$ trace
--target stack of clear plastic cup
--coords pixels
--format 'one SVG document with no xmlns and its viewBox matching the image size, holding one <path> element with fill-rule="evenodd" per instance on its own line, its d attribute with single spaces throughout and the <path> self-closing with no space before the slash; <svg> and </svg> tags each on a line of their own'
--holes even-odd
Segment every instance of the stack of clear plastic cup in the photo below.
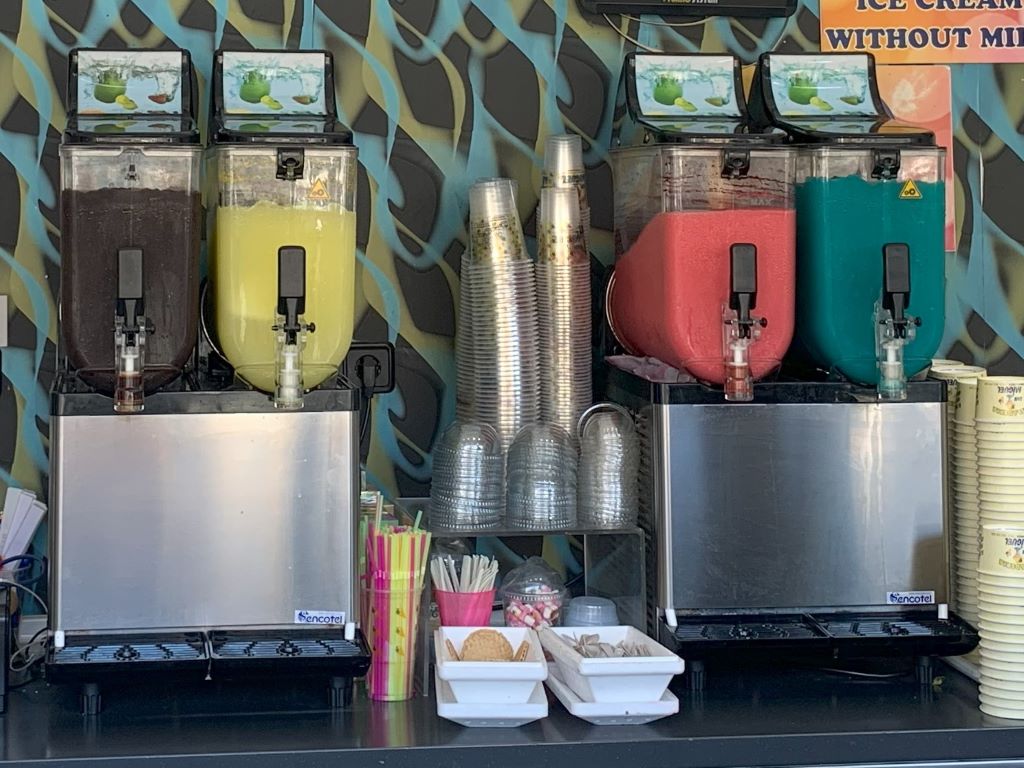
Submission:
<svg viewBox="0 0 1024 768">
<path fill-rule="evenodd" d="M 456 394 L 456 417 L 462 419 L 472 419 L 475 414 L 474 390 L 475 372 L 473 324 L 471 308 L 471 293 L 465 290 L 467 274 L 466 268 L 472 258 L 472 241 L 468 246 L 469 253 L 463 256 L 462 288 L 460 292 L 459 312 L 455 338 L 455 350 L 457 379 Z M 514 180 L 495 177 L 479 179 L 477 183 L 488 185 L 495 190 L 495 197 L 506 194 L 500 190 L 511 191 L 511 208 L 504 206 L 500 210 L 509 210 L 514 214 L 517 210 L 518 183 Z"/>
<path fill-rule="evenodd" d="M 507 525 L 512 528 L 541 530 L 573 528 L 577 520 L 577 482 L 578 460 L 575 442 L 568 432 L 556 425 L 536 423 L 526 426 L 518 434 L 508 453 L 507 466 Z"/>
<path fill-rule="evenodd" d="M 545 142 L 544 165 L 541 188 L 570 188 L 576 191 L 579 199 L 580 221 L 583 232 L 585 252 L 590 253 L 590 229 L 591 215 L 587 192 L 581 140 L 579 135 L 566 135 L 549 136 Z"/>
<path fill-rule="evenodd" d="M 640 445 L 634 422 L 628 411 L 619 405 L 607 403 L 595 405 L 581 416 L 579 429 L 580 459 L 578 494 L 578 525 L 583 528 L 618 529 L 636 525 L 638 514 L 638 477 L 640 457 Z"/>
<path fill-rule="evenodd" d="M 444 433 L 432 452 L 433 472 L 430 507 L 430 523 L 432 528 L 452 530 L 479 530 L 499 527 L 502 522 L 504 507 L 504 456 L 498 434 L 492 427 L 484 423 L 456 421 Z"/>
<path fill-rule="evenodd" d="M 579 415 L 592 403 L 591 322 L 591 304 L 589 258 L 585 250 L 579 222 L 579 204 L 575 191 L 567 188 L 541 189 L 537 231 L 539 248 L 536 270 L 542 375 L 540 383 L 541 418 L 558 425 L 574 436 Z"/>
<path fill-rule="evenodd" d="M 470 249 L 463 261 L 461 278 L 460 327 L 456 342 L 458 415 L 491 424 L 498 432 L 503 448 L 507 450 L 518 431 L 524 426 L 539 420 L 539 355 L 536 288 L 534 266 L 527 253 L 515 203 L 514 183 L 506 179 L 480 181 L 470 189 Z"/>
</svg>

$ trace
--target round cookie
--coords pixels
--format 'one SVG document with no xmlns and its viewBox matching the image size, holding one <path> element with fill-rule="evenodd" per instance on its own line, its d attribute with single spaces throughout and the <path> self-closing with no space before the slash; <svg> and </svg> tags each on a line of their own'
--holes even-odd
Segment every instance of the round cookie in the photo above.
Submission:
<svg viewBox="0 0 1024 768">
<path fill-rule="evenodd" d="M 496 662 L 507 662 L 512 661 L 514 656 L 512 646 L 502 633 L 489 629 L 481 629 L 470 634 L 463 643 L 460 655 L 461 661 Z"/>
</svg>

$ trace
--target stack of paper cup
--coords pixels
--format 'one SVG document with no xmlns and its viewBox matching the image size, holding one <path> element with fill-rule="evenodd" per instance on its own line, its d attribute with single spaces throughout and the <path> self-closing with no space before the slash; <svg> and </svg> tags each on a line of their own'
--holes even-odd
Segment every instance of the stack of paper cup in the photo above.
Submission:
<svg viewBox="0 0 1024 768">
<path fill-rule="evenodd" d="M 933 367 L 930 374 L 933 378 L 946 380 L 948 389 L 947 422 L 947 476 L 950 480 L 949 493 L 952 525 L 951 548 L 953 571 L 953 591 L 955 608 L 961 617 L 976 626 L 978 619 L 978 596 L 977 573 L 979 551 L 978 546 L 978 527 L 980 518 L 975 415 L 977 381 L 986 375 L 982 367 L 960 365 Z"/>
<path fill-rule="evenodd" d="M 980 609 L 980 708 L 985 714 L 1003 718 L 1024 719 L 1024 525 L 1004 525 L 982 525 L 979 579 Z"/>
<path fill-rule="evenodd" d="M 976 411 L 980 520 L 983 525 L 1003 525 L 1024 527 L 1024 377 L 996 376 L 978 380 L 978 395 Z"/>
</svg>

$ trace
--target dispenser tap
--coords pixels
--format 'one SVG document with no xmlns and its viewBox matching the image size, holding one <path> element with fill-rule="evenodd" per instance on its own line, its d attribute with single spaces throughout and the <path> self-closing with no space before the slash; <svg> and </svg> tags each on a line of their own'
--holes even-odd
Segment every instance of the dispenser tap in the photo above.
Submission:
<svg viewBox="0 0 1024 768">
<path fill-rule="evenodd" d="M 879 372 L 878 397 L 882 400 L 905 400 L 907 393 L 904 353 L 905 346 L 914 339 L 921 320 L 908 313 L 911 286 L 909 246 L 905 244 L 890 243 L 883 246 L 883 280 L 881 297 L 875 308 L 876 338 L 876 355 Z"/>
<path fill-rule="evenodd" d="M 757 258 L 756 247 L 751 244 L 732 244 L 730 258 L 730 296 L 728 306 L 723 309 L 724 332 L 725 398 L 729 401 L 750 401 L 754 398 L 749 356 L 751 345 L 759 338 L 761 329 L 767 326 L 767 320 L 751 314 L 756 306 L 757 284 Z"/>
<path fill-rule="evenodd" d="M 305 249 L 298 246 L 282 246 L 278 252 L 278 298 L 277 309 L 278 321 L 272 328 L 277 334 L 277 369 L 274 399 L 276 407 L 284 409 L 301 409 L 303 404 L 302 352 L 307 334 L 316 331 L 312 323 L 307 324 L 299 317 L 305 313 L 306 282 L 305 277 Z"/>
<path fill-rule="evenodd" d="M 114 411 L 121 413 L 140 413 L 144 407 L 143 373 L 145 362 L 145 346 L 147 334 L 152 333 L 153 328 L 144 315 L 143 286 L 143 254 L 141 248 L 123 248 L 118 250 L 118 291 L 114 321 L 114 336 L 116 375 L 116 383 L 114 397 Z"/>
</svg>

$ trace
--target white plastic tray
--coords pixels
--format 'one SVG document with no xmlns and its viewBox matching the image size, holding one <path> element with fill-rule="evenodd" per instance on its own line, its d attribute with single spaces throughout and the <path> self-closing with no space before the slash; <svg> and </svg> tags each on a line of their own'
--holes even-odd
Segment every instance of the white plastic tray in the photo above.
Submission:
<svg viewBox="0 0 1024 768">
<path fill-rule="evenodd" d="M 467 727 L 489 727 L 510 728 L 520 726 L 547 717 L 548 713 L 548 703 L 543 683 L 538 682 L 534 684 L 534 689 L 527 702 L 518 704 L 469 704 L 456 702 L 450 686 L 438 676 L 435 669 L 435 690 L 438 716 Z"/>
<path fill-rule="evenodd" d="M 596 725 L 643 725 L 676 714 L 679 710 L 679 700 L 667 689 L 660 700 L 653 702 L 640 702 L 636 703 L 618 702 L 596 703 L 582 701 L 558 676 L 556 671 L 551 669 L 546 684 L 553 694 L 572 715 Z"/>
<path fill-rule="evenodd" d="M 480 662 L 454 661 L 450 655 L 445 640 L 450 640 L 457 651 L 461 652 L 462 645 L 468 635 L 480 628 L 468 627 L 442 627 L 435 631 L 434 638 L 437 676 L 449 684 L 456 701 L 462 704 L 520 704 L 528 701 L 539 683 L 547 678 L 548 670 L 540 640 L 535 631 L 525 628 L 492 628 L 504 635 L 515 651 L 525 639 L 530 645 L 526 660 L 521 662 Z"/>
<path fill-rule="evenodd" d="M 586 628 L 544 628 L 539 633 L 544 650 L 557 662 L 560 677 L 583 702 L 615 702 L 632 703 L 640 701 L 655 702 L 661 699 L 673 677 L 685 671 L 683 660 L 632 626 Z M 623 641 L 644 644 L 650 655 L 646 657 L 608 658 L 584 658 L 572 648 L 572 638 L 583 634 L 598 634 L 603 642 L 614 644 Z"/>
</svg>

